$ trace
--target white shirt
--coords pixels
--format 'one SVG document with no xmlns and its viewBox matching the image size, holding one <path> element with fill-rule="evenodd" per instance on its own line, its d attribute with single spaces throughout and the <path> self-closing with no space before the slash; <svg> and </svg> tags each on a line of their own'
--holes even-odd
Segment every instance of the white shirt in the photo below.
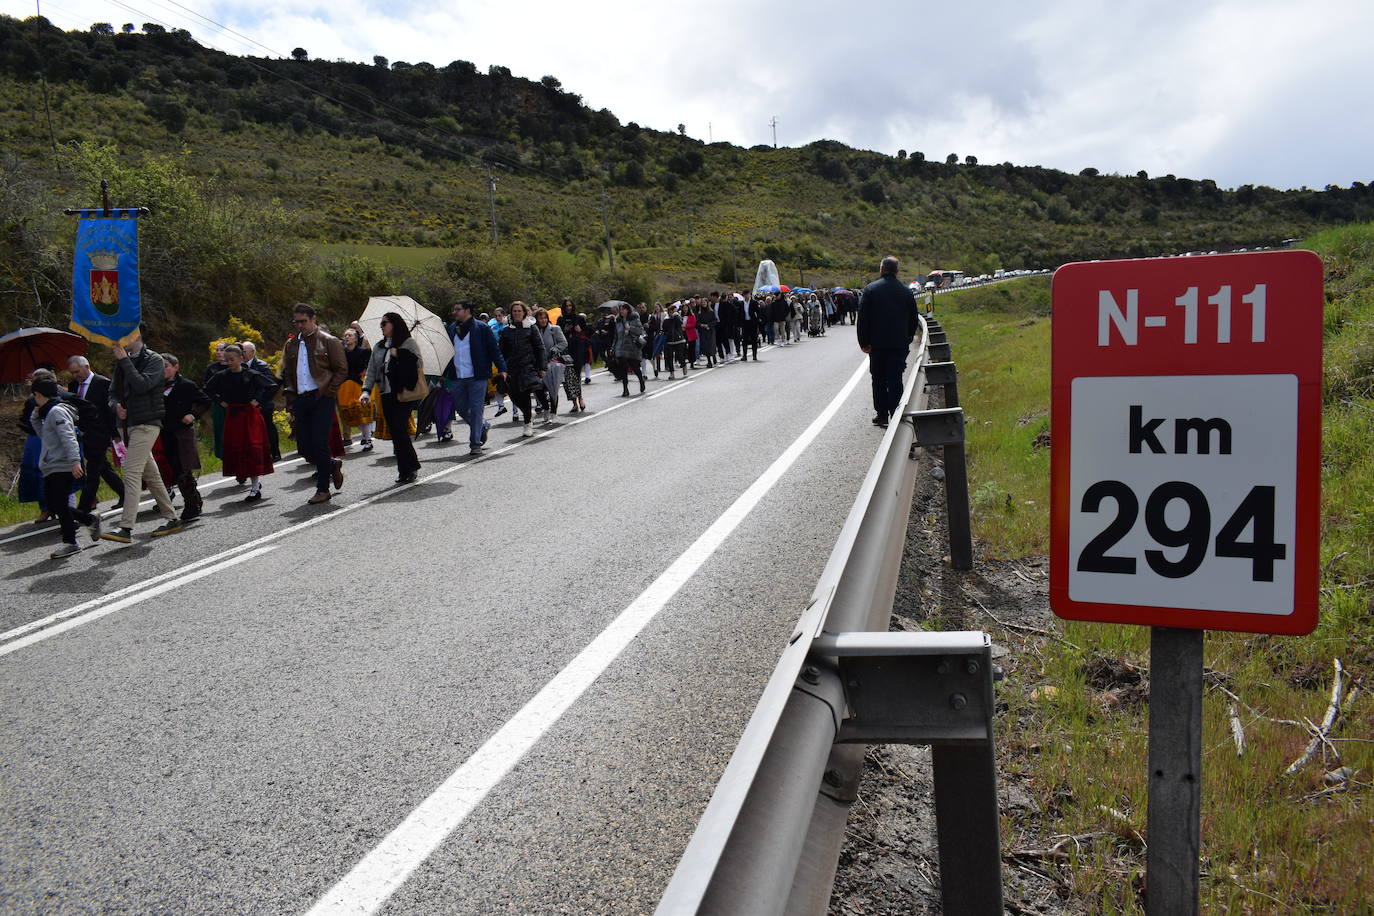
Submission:
<svg viewBox="0 0 1374 916">
<path fill-rule="evenodd" d="M 453 339 L 455 352 L 454 359 L 455 376 L 459 379 L 469 379 L 475 377 L 471 353 L 471 341 L 474 331 L 470 329 L 468 334 L 460 338 L 456 333 Z"/>
<path fill-rule="evenodd" d="M 296 376 L 297 394 L 302 394 L 319 389 L 310 371 L 309 348 L 303 335 L 299 340 Z"/>
</svg>

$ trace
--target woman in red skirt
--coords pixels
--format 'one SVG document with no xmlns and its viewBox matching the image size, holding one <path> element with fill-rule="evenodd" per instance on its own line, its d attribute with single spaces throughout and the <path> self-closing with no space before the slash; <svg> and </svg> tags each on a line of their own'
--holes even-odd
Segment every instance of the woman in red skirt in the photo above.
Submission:
<svg viewBox="0 0 1374 916">
<path fill-rule="evenodd" d="M 243 369 L 243 352 L 237 344 L 225 347 L 226 369 L 214 375 L 207 381 L 204 389 L 213 401 L 226 409 L 226 416 L 223 437 L 223 476 L 250 479 L 250 489 L 244 500 L 253 501 L 262 499 L 260 476 L 273 473 L 273 466 L 267 432 L 259 405 L 272 386 L 270 382 L 258 373 Z"/>
</svg>

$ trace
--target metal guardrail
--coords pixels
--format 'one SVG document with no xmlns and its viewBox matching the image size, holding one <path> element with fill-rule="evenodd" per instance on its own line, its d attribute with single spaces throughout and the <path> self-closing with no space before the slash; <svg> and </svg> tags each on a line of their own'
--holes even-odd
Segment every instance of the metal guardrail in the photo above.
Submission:
<svg viewBox="0 0 1374 916">
<path fill-rule="evenodd" d="M 948 344 L 938 322 L 923 320 L 921 336 L 913 345 L 900 422 L 891 422 L 820 578 L 657 908 L 658 916 L 698 914 L 817 914 L 827 910 L 850 804 L 855 800 L 868 742 L 931 744 L 943 895 L 946 913 L 1001 913 L 1000 858 L 992 733 L 993 681 L 989 639 L 982 633 L 887 633 L 917 474 L 916 447 L 945 446 L 947 500 L 951 500 L 951 559 L 955 568 L 970 568 L 972 560 L 967 526 L 967 485 L 963 473 L 962 418 Z M 928 386 L 942 386 L 955 406 L 927 412 Z M 962 497 L 962 531 L 952 515 Z"/>
</svg>

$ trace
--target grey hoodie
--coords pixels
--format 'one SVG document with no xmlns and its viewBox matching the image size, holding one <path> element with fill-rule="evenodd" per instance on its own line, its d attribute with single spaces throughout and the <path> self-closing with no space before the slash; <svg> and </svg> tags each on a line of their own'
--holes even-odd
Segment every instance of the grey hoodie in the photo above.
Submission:
<svg viewBox="0 0 1374 916">
<path fill-rule="evenodd" d="M 54 473 L 70 471 L 73 466 L 82 459 L 75 422 L 76 416 L 74 409 L 59 401 L 49 403 L 51 408 L 41 420 L 41 409 L 36 409 L 31 416 L 31 424 L 40 437 L 42 447 L 39 463 L 40 472 L 45 476 Z"/>
</svg>

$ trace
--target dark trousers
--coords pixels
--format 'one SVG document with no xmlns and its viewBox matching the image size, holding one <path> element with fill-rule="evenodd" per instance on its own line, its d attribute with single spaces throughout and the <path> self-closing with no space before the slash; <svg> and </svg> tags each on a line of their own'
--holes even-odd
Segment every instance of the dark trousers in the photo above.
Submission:
<svg viewBox="0 0 1374 916">
<path fill-rule="evenodd" d="M 755 361 L 759 358 L 757 354 L 759 343 L 757 326 L 745 325 L 741 330 L 741 338 L 738 346 L 740 354 L 743 359 L 748 359 L 749 350 L 752 348 Z"/>
<path fill-rule="evenodd" d="M 97 506 L 100 481 L 104 480 L 121 501 L 124 497 L 124 491 L 122 479 L 109 462 L 110 441 L 91 438 L 85 443 L 86 449 L 85 455 L 87 472 L 83 480 L 81 496 L 77 507 L 84 512 L 89 512 Z"/>
<path fill-rule="evenodd" d="M 875 348 L 869 353 L 869 368 L 872 380 L 873 402 L 875 411 L 886 418 L 891 418 L 899 408 L 903 387 L 903 378 L 908 348 Z"/>
<path fill-rule="evenodd" d="M 315 467 L 314 478 L 318 492 L 329 492 L 333 467 L 329 444 L 330 433 L 337 406 L 336 398 L 330 396 L 321 396 L 316 390 L 297 396 L 292 405 L 298 449 L 302 456 Z M 402 436 L 406 435 L 403 427 Z"/>
<path fill-rule="evenodd" d="M 57 472 L 44 475 L 44 485 L 47 510 L 56 516 L 60 525 L 63 543 L 76 544 L 76 522 L 87 526 L 95 520 L 91 512 L 81 509 L 71 509 L 68 504 L 68 496 L 72 489 L 74 480 L 71 472 Z"/>
<path fill-rule="evenodd" d="M 267 434 L 271 455 L 274 461 L 281 461 L 279 433 L 274 420 L 275 405 L 269 403 L 264 403 L 259 407 L 266 426 Z"/>
<path fill-rule="evenodd" d="M 418 406 L 418 402 L 399 402 L 394 393 L 383 393 L 381 397 L 382 411 L 392 438 L 393 452 L 397 460 L 399 475 L 404 476 L 417 472 L 421 466 L 409 432 L 410 413 Z"/>
</svg>

